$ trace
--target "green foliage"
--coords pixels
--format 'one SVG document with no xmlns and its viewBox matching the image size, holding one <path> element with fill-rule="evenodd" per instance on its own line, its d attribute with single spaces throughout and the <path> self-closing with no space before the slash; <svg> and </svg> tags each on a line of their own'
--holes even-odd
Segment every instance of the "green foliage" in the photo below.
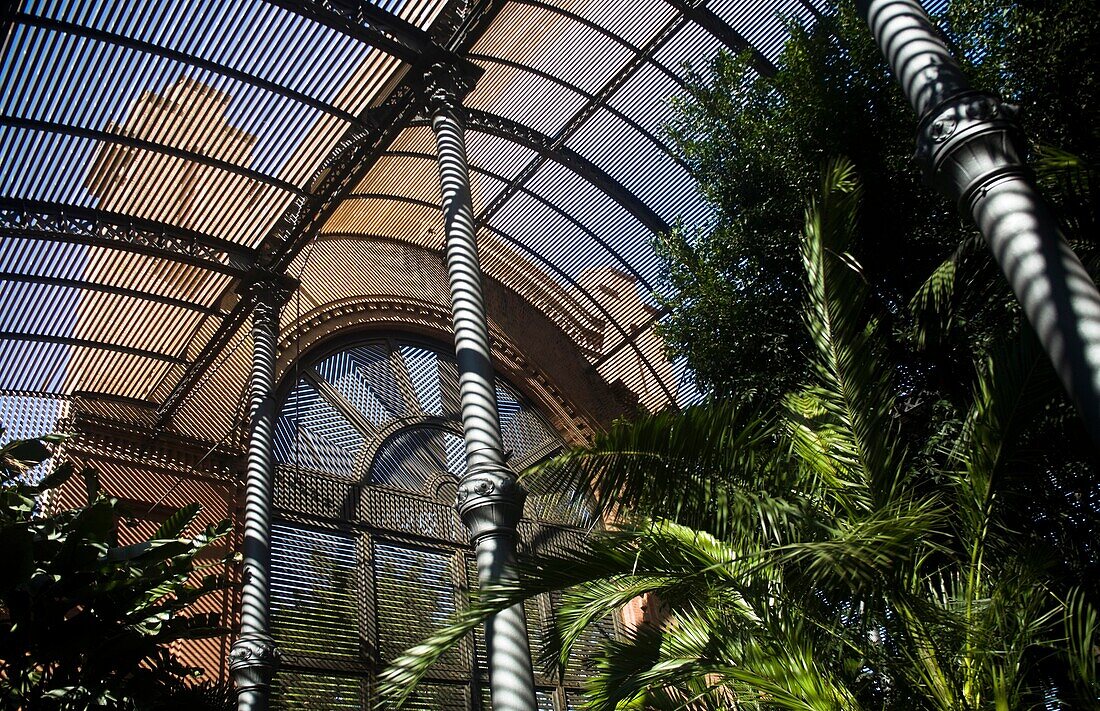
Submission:
<svg viewBox="0 0 1100 711">
<path fill-rule="evenodd" d="M 910 403 L 964 402 L 975 377 L 971 367 L 976 355 L 1019 324 L 1019 311 L 985 250 L 951 204 L 925 185 L 912 158 L 916 121 L 865 27 L 848 2 L 840 2 L 836 14 L 811 30 L 795 29 L 772 77 L 756 77 L 747 58 L 724 54 L 695 71 L 670 132 L 716 214 L 713 228 L 699 233 L 680 229 L 657 240 L 673 296 L 663 331 L 672 352 L 685 357 L 705 390 L 717 397 L 780 397 L 805 381 L 811 342 L 799 323 L 805 298 L 798 274 L 802 206 L 824 161 L 833 156 L 847 156 L 864 179 L 865 205 L 850 247 L 871 287 L 867 309 L 885 325 L 880 334 L 892 354 L 906 353 L 898 366 Z M 1092 0 L 954 0 L 941 21 L 976 86 L 997 92 L 1021 107 L 1024 132 L 1038 147 L 1036 168 L 1077 249 L 1088 260 L 1100 226 L 1089 166 L 1100 161 L 1100 17 Z M 931 272 L 940 318 L 930 319 L 929 292 L 918 298 L 916 315 L 903 307 Z"/>
<path fill-rule="evenodd" d="M 123 515 L 116 500 L 102 493 L 93 472 L 81 472 L 89 493 L 87 506 L 50 515 L 41 511 L 42 496 L 71 478 L 74 468 L 66 461 L 36 484 L 26 483 L 26 474 L 51 456 L 49 445 L 60 440 L 53 438 L 13 441 L 0 449 L 0 546 L 5 556 L 0 585 L 0 694 L 4 706 L 30 710 L 55 709 L 227 708 L 224 685 L 191 685 L 202 670 L 184 666 L 166 646 L 176 640 L 210 637 L 224 632 L 215 615 L 187 613 L 187 608 L 201 596 L 229 586 L 222 572 L 226 560 L 215 552 L 229 529 L 228 521 L 209 526 L 192 537 L 181 537 L 200 511 L 198 505 L 187 506 L 170 516 L 149 541 L 119 547 L 116 528 Z"/>
<path fill-rule="evenodd" d="M 800 323 L 805 298 L 799 269 L 803 206 L 823 162 L 831 156 L 846 155 L 863 176 L 875 176 L 865 184 L 866 204 L 851 245 L 873 282 L 871 306 L 883 317 L 901 318 L 899 304 L 966 233 L 951 207 L 926 189 L 911 162 L 914 119 L 860 18 L 845 4 L 835 18 L 811 31 L 796 29 L 774 77 L 753 79 L 747 58 L 724 54 L 695 74 L 670 131 L 699 183 L 704 198 L 716 208 L 716 225 L 704 234 L 678 230 L 658 242 L 670 285 L 676 292 L 663 333 L 675 354 L 684 355 L 707 391 L 722 397 L 780 397 L 804 381 L 811 343 Z"/>
<path fill-rule="evenodd" d="M 381 676 L 384 703 L 401 704 L 428 666 L 491 612 L 548 590 L 565 590 L 544 660 L 562 662 L 584 629 L 642 593 L 655 594 L 666 614 L 660 622 L 607 645 L 594 660 L 583 709 L 1009 709 L 1034 707 L 1091 708 L 1100 702 L 1096 647 L 1100 626 L 1092 596 L 1078 588 L 1059 593 L 1032 538 L 1017 529 L 1013 499 L 1030 456 L 1020 437 L 1058 390 L 1033 340 L 1012 337 L 980 364 L 966 414 L 957 422 L 944 422 L 934 466 L 911 445 L 920 439 L 896 413 L 900 399 L 890 384 L 894 370 L 884 350 L 883 323 L 859 318 L 872 290 L 850 252 L 860 191 L 850 163 L 829 166 L 821 190 L 807 209 L 802 248 L 806 292 L 804 317 L 813 351 L 805 384 L 768 411 L 751 402 L 716 404 L 619 424 L 589 447 L 561 456 L 528 475 L 589 479 L 604 513 L 617 512 L 622 525 L 594 536 L 574 555 L 528 561 L 521 569 L 522 581 L 484 589 L 452 623 L 393 663 Z"/>
</svg>

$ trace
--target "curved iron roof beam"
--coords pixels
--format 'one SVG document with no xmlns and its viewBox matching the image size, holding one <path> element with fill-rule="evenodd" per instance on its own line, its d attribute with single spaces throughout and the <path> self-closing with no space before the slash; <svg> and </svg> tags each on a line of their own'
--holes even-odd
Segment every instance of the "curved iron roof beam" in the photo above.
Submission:
<svg viewBox="0 0 1100 711">
<path fill-rule="evenodd" d="M 0 271 L 0 282 L 29 283 L 103 293 L 157 303 L 185 310 L 194 311 L 205 315 L 216 316 L 221 313 L 219 309 L 199 303 L 153 293 L 86 280 Z"/>
<path fill-rule="evenodd" d="M 718 39 L 735 54 L 750 53 L 752 66 L 760 74 L 767 77 L 774 76 L 777 70 L 774 64 L 758 50 L 743 36 L 718 15 L 697 0 L 664 0 L 670 5 L 678 10 L 683 16 L 701 27 Z"/>
<path fill-rule="evenodd" d="M 564 146 L 562 142 L 509 119 L 480 110 L 465 108 L 466 130 L 481 132 L 514 142 L 537 153 L 541 158 L 558 163 L 586 180 L 621 206 L 653 232 L 667 232 L 670 226 L 651 208 L 605 171 L 575 151 Z M 478 220 L 488 220 L 503 204 L 493 209 L 486 208 Z M 417 119 L 409 124 L 415 126 L 429 125 L 425 119 Z M 505 191 L 509 196 L 519 189 L 518 183 L 513 189 Z"/>
<path fill-rule="evenodd" d="M 187 361 L 178 357 L 163 353 L 119 344 L 72 337 L 4 331 L 0 333 L 0 340 L 35 342 L 68 346 L 73 347 L 105 350 L 138 357 L 156 360 L 176 365 L 185 365 Z"/>
<path fill-rule="evenodd" d="M 27 239 L 37 239 L 88 245 L 134 252 L 200 267 L 211 271 L 238 277 L 245 273 L 256 261 L 256 252 L 245 247 L 207 235 L 164 223 L 96 209 L 40 201 L 0 198 L 0 235 Z"/>
<path fill-rule="evenodd" d="M 559 150 L 565 149 L 565 145 L 611 98 L 631 78 L 647 63 L 651 63 L 655 54 L 689 21 L 682 15 L 676 15 L 651 37 L 643 47 L 636 50 L 631 59 L 606 81 L 602 88 L 572 116 L 550 141 L 548 148 Z M 492 202 L 482 210 L 481 218 L 487 219 L 503 207 L 520 186 L 535 175 L 539 169 L 554 153 L 541 151 L 538 156 L 530 161 Z M 667 231 L 668 227 L 659 217 L 657 222 L 643 221 L 652 231 L 657 232 Z M 656 216 L 651 209 L 631 194 L 635 205 Z M 524 127 L 520 127 L 526 134 L 532 131 Z M 532 3 L 536 0 L 525 0 Z"/>
<path fill-rule="evenodd" d="M 563 218 L 599 245 L 616 261 L 620 268 L 633 276 L 649 291 L 656 291 L 645 276 L 639 272 L 599 235 L 579 221 L 576 217 L 546 198 L 525 187 L 520 187 L 518 191 L 545 206 Z M 346 199 L 387 199 L 407 202 L 434 209 L 440 209 L 438 203 L 384 193 L 353 193 L 348 195 Z M 405 157 L 435 161 L 434 155 L 409 151 L 388 151 L 383 155 Z M 473 173 L 487 176 L 503 184 L 508 182 L 508 177 L 471 165 L 468 169 Z M 479 219 L 475 221 L 475 228 L 488 224 Z"/>
<path fill-rule="evenodd" d="M 427 32 L 403 19 L 377 6 L 361 0 L 265 0 L 271 4 L 278 6 L 367 43 L 371 46 L 411 64 L 416 64 L 424 54 L 429 53 L 433 45 Z"/>
<path fill-rule="evenodd" d="M 466 54 L 467 58 L 475 61 L 491 63 L 505 66 L 531 74 L 569 90 L 582 97 L 587 101 L 592 101 L 595 96 L 547 72 L 510 60 L 483 54 Z M 604 109 L 621 120 L 647 139 L 659 150 L 671 158 L 687 171 L 688 166 L 681 156 L 674 151 L 631 117 L 613 106 L 605 105 Z"/>
<path fill-rule="evenodd" d="M 238 175 L 282 190 L 297 196 L 306 194 L 302 189 L 293 184 L 258 171 L 196 152 L 178 148 L 128 135 L 121 132 L 87 128 L 37 119 L 32 119 L 7 115 L 0 115 L 0 124 L 25 129 L 42 131 L 91 139 L 96 141 L 116 144 L 162 154 L 205 165 Z"/>
<path fill-rule="evenodd" d="M 76 36 L 124 47 L 201 68 L 281 96 L 350 123 L 360 122 L 356 116 L 303 93 L 243 71 L 191 54 L 148 42 L 91 27 L 26 13 L 17 13 L 14 20 L 19 23 L 67 33 Z"/>
<path fill-rule="evenodd" d="M 551 262 L 545 259 L 535 250 L 528 247 L 506 233 L 494 227 L 485 224 L 484 228 L 518 247 L 542 263 L 553 272 L 586 296 L 600 313 L 625 340 L 630 340 L 630 336 L 614 317 L 575 280 Z M 659 385 L 671 403 L 676 404 L 676 399 L 650 362 L 632 340 L 630 346 L 635 352 L 640 360 Z"/>
</svg>

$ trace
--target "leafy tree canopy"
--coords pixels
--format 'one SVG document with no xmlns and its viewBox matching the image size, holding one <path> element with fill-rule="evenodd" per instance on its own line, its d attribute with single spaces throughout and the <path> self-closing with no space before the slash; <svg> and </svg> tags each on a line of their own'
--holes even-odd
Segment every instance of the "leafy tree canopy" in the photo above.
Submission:
<svg viewBox="0 0 1100 711">
<path fill-rule="evenodd" d="M 842 1 L 836 14 L 809 30 L 795 29 L 773 77 L 756 77 L 745 58 L 723 54 L 695 74 L 670 131 L 714 210 L 714 228 L 700 233 L 680 229 L 658 241 L 668 281 L 676 292 L 663 332 L 672 352 L 686 357 L 704 390 L 717 397 L 779 396 L 804 381 L 809 345 L 800 317 L 805 299 L 797 265 L 802 206 L 825 159 L 845 155 L 863 178 L 866 197 L 853 247 L 874 290 L 869 310 L 892 326 L 890 352 L 905 353 L 898 372 L 916 402 L 922 388 L 931 388 L 962 402 L 973 380 L 972 355 L 1016 327 L 1019 313 L 971 227 L 963 222 L 953 205 L 925 185 L 912 158 L 916 121 L 865 26 L 850 4 Z M 1051 193 L 1074 237 L 1091 242 L 1096 235 L 1098 201 L 1091 200 L 1088 165 L 1097 165 L 1100 149 L 1100 14 L 1091 0 L 955 0 L 941 22 L 975 86 L 996 92 L 1021 107 L 1023 128 L 1035 146 L 1056 147 L 1037 153 Z M 936 305 L 943 318 L 926 320 L 915 350 L 910 299 L 939 264 L 955 255 L 938 275 L 940 290 L 916 305 Z M 967 282 L 968 289 L 943 290 L 955 282 Z"/>
</svg>

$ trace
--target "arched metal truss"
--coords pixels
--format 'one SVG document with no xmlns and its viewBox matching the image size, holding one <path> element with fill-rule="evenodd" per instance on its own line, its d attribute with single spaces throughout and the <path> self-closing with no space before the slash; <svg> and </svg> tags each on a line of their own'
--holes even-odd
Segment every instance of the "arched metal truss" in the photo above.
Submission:
<svg viewBox="0 0 1100 711">
<path fill-rule="evenodd" d="M 122 2 L 86 6 L 6 5 L 3 20 L 10 29 L 2 60 L 10 90 L 0 106 L 0 160 L 7 176 L 0 191 L 0 227 L 6 236 L 41 244 L 14 257 L 0 250 L 0 287 L 25 315 L 23 328 L 0 328 L 6 339 L 75 347 L 44 391 L 82 389 L 83 351 L 159 359 L 172 365 L 151 386 L 114 393 L 151 401 L 166 426 L 190 400 L 199 406 L 234 378 L 224 351 L 237 341 L 251 304 L 236 286 L 254 270 L 289 275 L 311 289 L 311 247 L 319 238 L 402 239 L 399 222 L 372 225 L 368 216 L 386 204 L 417 245 L 438 192 L 402 179 L 377 182 L 387 160 L 432 156 L 421 138 L 426 72 L 434 63 L 456 63 L 482 77 L 466 105 L 473 173 L 485 187 L 475 198 L 477 227 L 514 252 L 499 268 L 517 268 L 515 285 L 506 272 L 492 274 L 522 295 L 547 287 L 585 306 L 594 324 L 606 323 L 605 347 L 589 360 L 611 383 L 630 369 L 645 373 L 654 394 L 640 397 L 650 407 L 683 401 L 685 390 L 651 346 L 652 328 L 664 313 L 652 295 L 664 287 L 648 239 L 685 215 L 688 226 L 706 223 L 685 165 L 660 129 L 668 97 L 685 92 L 684 60 L 700 66 L 719 50 L 747 52 L 758 73 L 771 74 L 788 20 L 810 22 L 828 10 L 824 1 L 780 0 L 749 10 L 732 0 L 657 0 L 625 10 L 594 0 L 413 0 L 396 6 L 364 0 L 243 0 L 223 6 L 165 1 L 129 6 Z M 47 287 L 76 314 L 71 331 L 35 325 L 35 295 Z M 589 253 L 592 267 L 622 273 L 635 310 L 607 301 L 601 281 L 578 266 Z M 162 343 L 134 346 L 111 331 L 122 322 L 129 329 L 168 329 Z M 173 326 L 153 306 L 193 315 L 187 325 Z M 560 229 L 579 241 L 572 249 L 554 243 L 552 232 Z M 519 206 L 533 206 L 556 226 L 541 226 Z M 95 151 L 106 151 L 101 175 L 88 172 Z M 346 296 L 377 287 L 351 279 Z M 49 268 L 34 268 L 31 258 L 48 260 Z M 175 101 L 172 115 L 155 113 Z M 350 212 L 362 223 L 348 229 Z"/>
</svg>

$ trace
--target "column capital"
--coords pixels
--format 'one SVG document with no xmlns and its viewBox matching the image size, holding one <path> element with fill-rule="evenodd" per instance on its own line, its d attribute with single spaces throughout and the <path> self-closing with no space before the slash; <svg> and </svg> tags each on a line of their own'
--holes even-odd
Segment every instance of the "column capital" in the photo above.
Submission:
<svg viewBox="0 0 1100 711">
<path fill-rule="evenodd" d="M 280 305 L 288 300 L 290 296 L 298 287 L 298 281 L 288 276 L 261 269 L 255 269 L 247 274 L 241 281 L 237 288 L 238 294 L 255 302 L 273 302 Z"/>
<path fill-rule="evenodd" d="M 432 114 L 436 114 L 457 109 L 463 100 L 473 89 L 482 71 L 479 67 L 468 62 L 456 60 L 434 62 L 425 73 L 424 77 L 428 100 L 428 106 Z"/>
<path fill-rule="evenodd" d="M 237 288 L 237 293 L 251 305 L 254 313 L 254 319 L 261 320 L 277 319 L 279 311 L 298 287 L 298 281 L 287 276 L 263 270 L 254 270 L 244 277 Z"/>
<path fill-rule="evenodd" d="M 266 634 L 254 633 L 247 633 L 240 636 L 233 644 L 228 655 L 228 666 L 236 686 L 238 693 L 260 690 L 265 692 L 269 687 L 273 676 L 281 660 L 281 652 L 277 647 L 273 638 Z"/>
<path fill-rule="evenodd" d="M 491 536 L 506 535 L 513 538 L 516 534 L 516 527 L 522 515 L 526 492 L 518 483 L 515 474 L 505 466 L 487 463 L 472 466 L 459 482 L 455 507 L 468 530 L 472 541 L 475 545 L 480 539 Z"/>
</svg>

